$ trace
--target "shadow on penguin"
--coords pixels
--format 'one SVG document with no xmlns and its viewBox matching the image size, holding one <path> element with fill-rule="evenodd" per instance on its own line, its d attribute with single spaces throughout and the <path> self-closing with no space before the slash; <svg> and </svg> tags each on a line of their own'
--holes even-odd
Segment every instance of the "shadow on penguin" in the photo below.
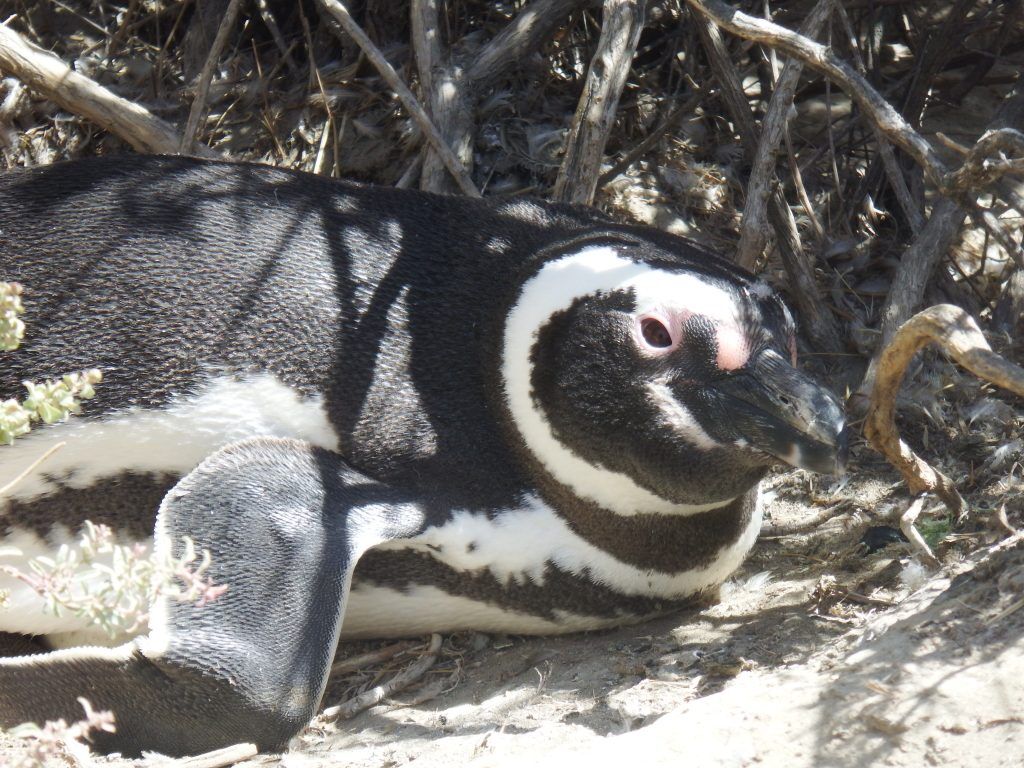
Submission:
<svg viewBox="0 0 1024 768">
<path fill-rule="evenodd" d="M 4 453 L 5 474 L 15 475 L 58 441 L 66 446 L 0 501 L 0 540 L 30 556 L 50 553 L 77 536 L 85 520 L 108 524 L 122 541 L 152 542 L 158 552 L 180 555 L 185 536 L 212 553 L 210 576 L 228 592 L 205 607 L 164 599 L 152 608 L 148 632 L 109 648 L 81 618 L 45 614 L 42 599 L 21 583 L 0 580 L 11 599 L 0 615 L 0 632 L 42 637 L 48 653 L 0 660 L 0 726 L 80 716 L 79 696 L 114 712 L 118 730 L 94 737 L 101 751 L 192 754 L 250 741 L 264 751 L 279 750 L 316 715 L 339 640 L 467 629 L 525 634 L 579 631 L 629 623 L 704 600 L 742 563 L 761 527 L 758 481 L 774 463 L 838 474 L 845 458 L 843 414 L 836 397 L 796 368 L 794 322 L 778 295 L 726 261 L 661 231 L 612 223 L 593 211 L 526 200 L 474 200 L 358 185 L 264 166 L 158 157 L 91 159 L 0 176 L 0 279 L 23 283 L 31 337 L 0 368 L 0 396 L 15 396 L 22 382 L 77 368 L 101 367 L 104 384 L 79 418 L 36 430 Z"/>
</svg>

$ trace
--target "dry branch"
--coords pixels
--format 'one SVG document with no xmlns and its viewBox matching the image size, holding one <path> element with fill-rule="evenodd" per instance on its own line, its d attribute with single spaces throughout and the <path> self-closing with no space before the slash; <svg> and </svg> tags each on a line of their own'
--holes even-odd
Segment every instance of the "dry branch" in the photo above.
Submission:
<svg viewBox="0 0 1024 768">
<path fill-rule="evenodd" d="M 929 343 L 936 343 L 959 364 L 981 378 L 1024 398 L 1024 370 L 993 352 L 973 319 L 961 309 L 952 305 L 944 304 L 934 306 L 919 313 L 902 325 L 881 355 L 864 425 L 865 436 L 902 474 L 912 494 L 935 492 L 959 518 L 966 514 L 965 503 L 951 480 L 915 454 L 911 448 L 899 438 L 895 423 L 896 397 L 907 368 L 916 353 Z"/>
<path fill-rule="evenodd" d="M 344 30 L 356 43 L 391 88 L 420 128 L 435 151 L 440 157 L 444 165 L 454 178 L 463 194 L 474 197 L 481 197 L 479 192 L 469 176 L 465 167 L 459 162 L 411 91 L 381 52 L 354 20 L 343 3 L 338 0 L 318 0 L 319 4 L 339 23 Z"/>
<path fill-rule="evenodd" d="M 177 154 L 183 140 L 174 127 L 153 115 L 145 108 L 120 97 L 81 74 L 74 71 L 57 57 L 33 44 L 9 27 L 0 24 L 0 71 L 15 77 L 71 113 L 82 116 L 125 141 L 139 152 Z M 198 146 L 195 154 L 209 156 L 216 156 L 208 147 Z"/>
<path fill-rule="evenodd" d="M 776 153 L 781 142 L 803 66 L 798 60 L 790 59 L 786 63 L 776 85 L 762 124 L 762 134 L 753 161 L 747 189 L 736 259 L 737 263 L 750 270 L 754 267 L 766 245 L 768 228 L 767 216 L 768 204 L 775 176 Z M 801 29 L 801 33 L 813 39 L 820 33 L 829 16 L 833 0 L 818 0 Z"/>
<path fill-rule="evenodd" d="M 413 46 L 421 83 L 421 91 L 429 106 L 429 112 L 445 145 L 450 148 L 461 166 L 468 170 L 472 165 L 473 112 L 470 91 L 466 86 L 463 68 L 452 64 L 440 38 L 442 4 L 435 0 L 413 0 L 410 10 Z M 425 153 L 419 186 L 426 191 L 447 192 L 451 189 L 440 157 L 428 147 Z"/>
<path fill-rule="evenodd" d="M 431 116 L 447 146 L 451 147 L 465 168 L 471 168 L 476 106 L 494 84 L 545 41 L 571 11 L 583 4 L 585 0 L 534 0 L 520 10 L 517 16 L 480 51 L 474 54 L 472 62 L 462 63 L 457 52 L 445 49 L 440 39 L 442 5 L 434 0 L 414 0 L 411 6 L 412 37 L 423 94 L 428 95 Z M 440 172 L 439 160 L 434 152 L 427 151 L 422 170 L 420 188 L 429 191 L 449 191 L 448 181 Z"/>
<path fill-rule="evenodd" d="M 172 760 L 150 763 L 153 768 L 225 768 L 258 755 L 258 751 L 255 745 L 250 743 L 242 743 L 194 756 Z"/>
<path fill-rule="evenodd" d="M 209 53 L 204 63 L 199 77 L 195 96 L 193 100 L 182 139 L 180 149 L 181 153 L 189 153 L 192 149 L 203 113 L 205 109 L 214 70 L 223 50 L 229 34 L 235 23 L 242 0 L 230 0 Z"/>
<path fill-rule="evenodd" d="M 839 332 L 833 317 L 819 295 L 812 265 L 802 247 L 792 214 L 781 190 L 777 188 L 770 194 L 768 209 L 771 224 L 776 234 L 780 255 L 792 284 L 792 295 L 802 319 L 802 324 L 814 345 L 821 351 L 839 351 L 842 347 Z M 747 158 L 752 161 L 757 152 L 760 135 L 741 85 L 740 77 L 731 61 L 719 30 L 712 22 L 698 20 L 698 29 L 713 70 L 720 85 L 724 102 L 734 122 Z"/>
<path fill-rule="evenodd" d="M 825 75 L 844 89 L 882 133 L 911 156 L 940 188 L 947 171 L 946 166 L 934 152 L 929 143 L 912 128 L 902 116 L 875 89 L 867 80 L 848 64 L 837 57 L 825 46 L 774 23 L 745 14 L 719 0 L 686 0 L 687 4 L 710 21 L 736 35 L 772 47 L 802 62 Z"/>
<path fill-rule="evenodd" d="M 567 142 L 565 154 L 554 188 L 552 198 L 557 201 L 589 204 L 593 201 L 605 148 L 614 120 L 622 90 L 625 84 L 643 25 L 646 0 L 604 0 L 601 32 L 594 56 L 590 63 Z"/>
<path fill-rule="evenodd" d="M 485 89 L 504 76 L 527 56 L 540 47 L 572 11 L 584 5 L 587 0 L 532 0 L 519 13 L 514 20 L 489 42 L 468 67 L 468 80 L 475 89 Z"/>
</svg>

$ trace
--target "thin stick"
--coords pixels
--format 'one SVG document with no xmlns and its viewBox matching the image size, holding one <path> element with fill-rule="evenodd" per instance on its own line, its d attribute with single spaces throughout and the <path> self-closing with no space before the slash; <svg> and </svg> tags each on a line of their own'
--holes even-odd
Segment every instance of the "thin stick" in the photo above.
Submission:
<svg viewBox="0 0 1024 768">
<path fill-rule="evenodd" d="M 439 634 L 433 634 L 424 655 L 413 664 L 387 681 L 339 705 L 326 708 L 322 713 L 322 717 L 329 720 L 349 718 L 381 702 L 386 698 L 416 682 L 433 666 L 441 649 L 442 639 Z"/>
<path fill-rule="evenodd" d="M 900 518 L 900 527 L 916 554 L 929 565 L 937 568 L 940 563 L 916 527 L 915 523 L 923 509 L 925 496 L 918 496 L 912 502 L 908 509 Z"/>
<path fill-rule="evenodd" d="M 743 213 L 736 259 L 737 263 L 749 269 L 753 268 L 764 249 L 767 240 L 768 226 L 768 207 L 775 176 L 776 155 L 784 133 L 797 85 L 804 67 L 798 60 L 790 59 L 785 63 L 782 73 L 778 78 L 762 124 L 761 138 L 754 156 Z M 829 17 L 833 0 L 819 0 L 801 27 L 801 33 L 813 39 L 819 35 Z"/>
<path fill-rule="evenodd" d="M 416 642 L 399 642 L 373 651 L 339 660 L 332 665 L 330 675 L 346 674 L 380 662 L 386 661 L 416 646 Z"/>
<path fill-rule="evenodd" d="M 241 743 L 235 745 L 190 757 L 153 763 L 153 768 L 224 768 L 258 755 L 258 750 L 254 743 Z"/>
<path fill-rule="evenodd" d="M 411 91 L 381 52 L 354 20 L 343 3 L 338 0 L 317 0 L 320 4 L 341 26 L 348 35 L 353 39 L 391 88 L 420 128 L 464 194 L 473 197 L 481 197 L 479 192 L 464 168 L 441 137 L 436 128 Z"/>
<path fill-rule="evenodd" d="M 271 35 L 285 62 L 291 71 L 298 72 L 298 66 L 291 54 L 292 47 L 287 44 L 283 36 L 271 10 L 267 4 L 267 0 L 256 0 L 257 8 L 264 23 Z"/>
<path fill-rule="evenodd" d="M 683 104 L 676 106 L 648 136 L 643 139 L 640 143 L 630 150 L 607 171 L 601 174 L 598 180 L 598 189 L 606 184 L 632 165 L 638 159 L 654 148 L 663 135 L 675 127 L 678 122 L 686 115 L 691 113 L 704 99 L 710 92 L 710 87 L 706 84 L 693 93 Z"/>
<path fill-rule="evenodd" d="M 67 444 L 63 441 L 52 446 L 24 470 L 12 480 L 0 488 L 0 497 L 4 496 L 26 477 L 34 471 L 51 456 Z"/>
<path fill-rule="evenodd" d="M 190 152 L 194 143 L 200 120 L 205 109 L 214 70 L 223 50 L 229 34 L 235 23 L 242 0 L 230 0 L 208 56 L 200 73 L 196 95 L 192 103 L 180 147 L 180 152 L 186 154 Z"/>
</svg>

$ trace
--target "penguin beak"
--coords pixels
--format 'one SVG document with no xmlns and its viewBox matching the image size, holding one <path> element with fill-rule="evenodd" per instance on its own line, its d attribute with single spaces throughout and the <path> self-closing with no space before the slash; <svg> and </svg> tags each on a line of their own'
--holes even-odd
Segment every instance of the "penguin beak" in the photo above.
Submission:
<svg viewBox="0 0 1024 768">
<path fill-rule="evenodd" d="M 790 364 L 787 360 L 773 350 L 763 350 L 743 371 L 716 383 L 715 388 L 723 397 L 732 421 L 731 425 L 750 446 L 796 467 L 825 474 L 838 475 L 844 473 L 848 450 L 848 431 L 845 426 L 842 406 L 836 396 Z"/>
</svg>

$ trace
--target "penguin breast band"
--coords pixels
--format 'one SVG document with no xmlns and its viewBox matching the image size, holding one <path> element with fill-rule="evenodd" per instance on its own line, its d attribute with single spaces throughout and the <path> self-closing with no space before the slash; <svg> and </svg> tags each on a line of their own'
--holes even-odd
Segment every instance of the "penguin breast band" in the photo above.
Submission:
<svg viewBox="0 0 1024 768">
<path fill-rule="evenodd" d="M 181 555 L 187 537 L 212 555 L 209 576 L 228 591 L 205 606 L 161 598 L 144 632 L 107 648 L 83 619 L 45 612 L 43 600 L 23 583 L 0 575 L 9 603 L 0 610 L 0 632 L 40 637 L 48 651 L 0 659 L 0 726 L 80 716 L 78 696 L 114 713 L 117 731 L 96 736 L 97 749 L 189 755 L 248 740 L 265 750 L 281 749 L 317 712 L 338 640 L 466 629 L 531 634 L 567 632 L 624 624 L 706 600 L 744 559 L 760 530 L 759 480 L 777 462 L 834 474 L 844 461 L 845 433 L 838 399 L 796 367 L 794 322 L 777 294 L 727 262 L 663 232 L 613 223 L 592 210 L 521 200 L 473 200 L 357 185 L 263 166 L 160 157 L 123 157 L 86 160 L 0 175 L 0 279 L 22 283 L 30 336 L 0 367 L 0 398 L 17 396 L 21 383 L 91 366 L 103 370 L 104 382 L 79 417 L 33 431 L 2 452 L 4 475 L 15 475 L 58 441 L 66 445 L 0 501 L 0 544 L 18 547 L 21 566 L 77 538 L 86 520 L 109 525 L 120 541 L 151 544 L 159 554 Z"/>
</svg>

